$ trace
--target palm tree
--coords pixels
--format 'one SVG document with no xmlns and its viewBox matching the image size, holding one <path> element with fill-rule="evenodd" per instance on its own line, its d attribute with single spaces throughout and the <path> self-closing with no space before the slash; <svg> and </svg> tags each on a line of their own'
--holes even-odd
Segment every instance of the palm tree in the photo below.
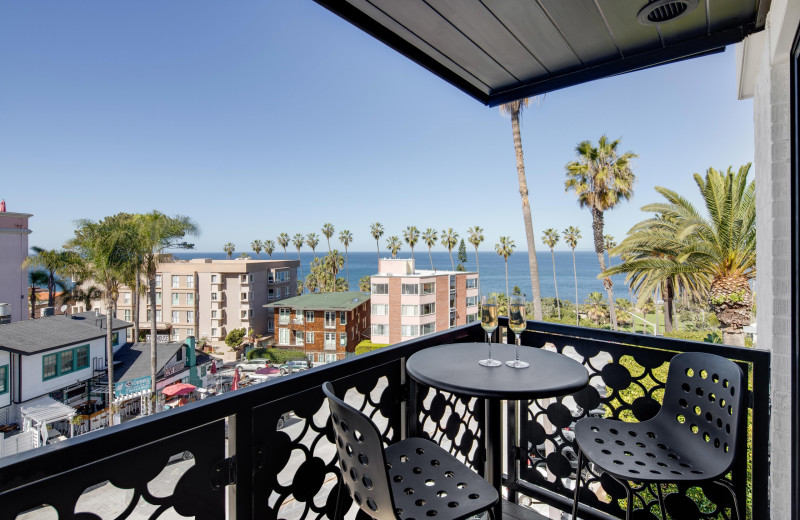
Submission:
<svg viewBox="0 0 800 520">
<path fill-rule="evenodd" d="M 165 252 L 170 249 L 192 249 L 194 245 L 185 241 L 186 235 L 197 235 L 199 231 L 198 226 L 188 217 L 178 215 L 171 217 L 157 211 L 153 211 L 137 217 L 135 234 L 137 238 L 138 245 L 143 245 L 144 254 L 143 261 L 144 271 L 147 276 L 149 288 L 149 302 L 151 310 L 150 325 L 150 351 L 151 385 L 152 395 L 156 396 L 157 357 L 156 278 L 159 264 L 170 256 Z M 232 244 L 227 244 L 226 249 L 230 245 L 229 257 L 233 250 Z"/>
<path fill-rule="evenodd" d="M 604 134 L 599 140 L 597 147 L 593 147 L 589 140 L 578 144 L 575 151 L 579 160 L 570 162 L 565 166 L 567 177 L 565 184 L 565 191 L 571 190 L 576 193 L 580 207 L 588 207 L 592 215 L 594 244 L 601 272 L 605 271 L 604 244 L 603 230 L 604 226 L 604 212 L 612 209 L 622 200 L 628 200 L 632 196 L 635 177 L 632 167 L 632 160 L 638 156 L 630 151 L 620 155 L 616 152 L 620 139 L 611 141 Z M 611 279 L 606 276 L 603 281 L 608 297 L 611 325 L 613 330 L 617 329 L 617 324 L 613 293 L 613 285 Z"/>
<path fill-rule="evenodd" d="M 310 247 L 312 248 L 312 252 L 314 256 L 316 259 L 315 248 L 318 246 L 319 242 L 318 236 L 314 233 L 309 233 L 306 237 L 306 244 Z"/>
<path fill-rule="evenodd" d="M 535 240 L 525 172 L 520 126 L 520 115 L 531 102 L 531 98 L 527 98 L 500 105 L 501 113 L 511 116 L 512 132 L 515 150 L 516 166 L 518 177 L 519 190 L 521 197 L 524 225 L 525 225 L 532 293 L 531 300 L 533 304 L 535 320 L 542 320 L 542 310 L 540 288 L 538 272 L 538 264 L 535 247 Z M 540 98 L 536 97 L 532 100 L 538 103 Z"/>
<path fill-rule="evenodd" d="M 480 273 L 478 253 L 478 248 L 480 244 L 484 241 L 483 229 L 478 226 L 473 226 L 475 227 L 468 228 L 467 232 L 469 236 L 468 241 L 475 247 L 476 257 L 476 266 L 478 273 L 479 295 L 480 293 Z"/>
<path fill-rule="evenodd" d="M 325 223 L 322 228 L 322 234 L 326 237 L 328 248 L 329 253 L 331 252 L 330 243 L 330 239 L 334 234 L 334 228 L 333 224 L 329 223 Z"/>
<path fill-rule="evenodd" d="M 358 284 L 360 290 L 364 292 L 370 292 L 371 288 L 371 277 L 367 275 L 360 277 Z"/>
<path fill-rule="evenodd" d="M 559 321 L 561 319 L 559 295 L 558 293 L 556 271 L 554 256 L 554 248 L 560 238 L 558 231 L 552 228 L 549 228 L 543 232 L 542 241 L 550 248 L 553 267 L 553 274 L 556 297 L 556 302 L 558 317 Z"/>
<path fill-rule="evenodd" d="M 408 226 L 403 233 L 405 242 L 409 244 L 412 254 L 412 261 L 414 258 L 414 245 L 418 242 L 420 235 L 419 230 L 414 226 Z"/>
<path fill-rule="evenodd" d="M 33 245 L 34 256 L 28 256 L 22 264 L 22 268 L 26 269 L 32 267 L 41 268 L 47 272 L 48 307 L 53 307 L 55 303 L 56 284 L 60 284 L 57 277 L 66 276 L 70 270 L 73 263 L 70 258 L 70 253 L 62 250 L 47 250 Z"/>
<path fill-rule="evenodd" d="M 514 241 L 506 236 L 501 236 L 498 243 L 494 246 L 497 254 L 503 257 L 505 262 L 505 276 L 506 291 L 505 293 L 507 299 L 510 294 L 508 288 L 508 270 L 507 266 L 508 258 L 513 252 L 515 245 Z"/>
<path fill-rule="evenodd" d="M 251 258 L 249 254 L 246 252 L 242 252 L 239 257 L 239 259 L 241 259 L 246 260 Z"/>
<path fill-rule="evenodd" d="M 391 251 L 392 255 L 392 258 L 396 258 L 397 253 L 401 250 L 401 244 L 400 239 L 396 236 L 390 236 L 387 240 L 387 249 Z"/>
<path fill-rule="evenodd" d="M 37 302 L 36 294 L 39 289 L 48 285 L 48 275 L 47 271 L 40 269 L 29 271 L 29 281 L 30 291 L 29 295 L 30 313 L 30 319 L 36 319 L 36 300 Z"/>
<path fill-rule="evenodd" d="M 609 234 L 604 234 L 604 246 L 605 250 L 608 254 L 608 267 L 611 267 L 610 260 L 612 254 L 611 250 L 617 246 L 613 236 Z"/>
<path fill-rule="evenodd" d="M 425 232 L 421 235 L 423 240 L 429 248 L 429 256 L 431 263 L 431 269 L 434 270 L 434 265 L 432 259 L 431 249 L 433 245 L 435 245 L 438 239 L 438 235 L 436 230 L 431 228 L 427 228 Z"/>
<path fill-rule="evenodd" d="M 374 222 L 376 223 L 371 224 L 371 233 L 372 237 L 376 240 L 376 244 L 378 257 L 379 262 L 380 260 L 379 239 L 383 236 L 384 232 L 383 226 L 378 222 Z"/>
<path fill-rule="evenodd" d="M 254 240 L 251 244 L 252 251 L 256 253 L 258 258 L 260 259 L 260 253 L 263 249 L 264 248 L 264 244 L 259 240 Z"/>
<path fill-rule="evenodd" d="M 592 292 L 587 295 L 585 302 L 587 306 L 587 316 L 597 324 L 599 323 L 600 318 L 605 318 L 606 314 L 606 310 L 602 293 L 598 292 Z"/>
<path fill-rule="evenodd" d="M 618 298 L 614 301 L 618 311 L 620 311 L 618 314 L 618 323 L 621 325 L 629 325 L 633 324 L 633 319 L 630 313 L 632 309 L 632 305 L 630 301 L 624 298 Z"/>
<path fill-rule="evenodd" d="M 345 258 L 347 273 L 347 282 L 349 287 L 349 269 L 348 246 L 352 243 L 353 239 L 353 234 L 347 229 L 340 231 L 339 236 L 340 241 L 343 245 L 345 249 Z"/>
<path fill-rule="evenodd" d="M 327 266 L 331 273 L 331 280 L 334 291 L 336 286 L 336 281 L 338 273 L 344 265 L 344 257 L 337 251 L 339 250 L 334 249 L 325 257 L 324 262 L 326 266 Z"/>
<path fill-rule="evenodd" d="M 575 292 L 576 320 L 576 325 L 579 325 L 580 315 L 579 317 L 578 296 L 577 276 L 575 254 L 575 250 L 578 241 L 581 237 L 580 229 L 574 226 L 570 226 L 562 232 L 566 243 L 571 247 L 572 251 L 574 276 Z"/>
<path fill-rule="evenodd" d="M 281 233 L 277 238 L 277 242 L 283 249 L 285 254 L 285 258 L 288 259 L 287 248 L 290 242 L 290 236 L 286 233 Z M 298 251 L 299 253 L 299 248 Z"/>
<path fill-rule="evenodd" d="M 452 250 L 458 242 L 459 235 L 451 228 L 442 231 L 441 240 L 441 244 L 447 248 L 450 256 L 452 270 L 455 271 L 455 266 L 453 262 L 452 254 Z"/>
<path fill-rule="evenodd" d="M 226 254 L 227 255 L 227 259 L 231 259 L 232 255 L 235 251 L 235 245 L 231 242 L 227 243 L 223 246 L 223 250 Z"/>
<path fill-rule="evenodd" d="M 93 301 L 99 300 L 103 297 L 103 293 L 97 286 L 91 285 L 83 286 L 83 284 L 76 283 L 71 290 L 67 291 L 66 295 L 63 301 L 67 304 L 75 302 L 82 303 L 85 310 L 90 310 Z"/>
<path fill-rule="evenodd" d="M 266 240 L 263 242 L 263 246 L 264 250 L 268 255 L 271 260 L 272 256 L 272 255 L 275 250 L 275 242 L 271 240 Z"/>
<path fill-rule="evenodd" d="M 292 241 L 293 245 L 296 247 L 298 254 L 298 259 L 300 262 L 300 252 L 303 245 L 304 245 L 305 239 L 304 235 L 300 233 L 297 233 L 293 236 Z M 302 268 L 302 263 L 300 263 L 299 266 L 300 276 L 298 278 L 303 279 Z M 286 235 L 287 240 L 289 235 Z M 281 238 L 279 236 L 279 241 Z M 284 234 L 281 234 L 282 237 Z"/>
</svg>

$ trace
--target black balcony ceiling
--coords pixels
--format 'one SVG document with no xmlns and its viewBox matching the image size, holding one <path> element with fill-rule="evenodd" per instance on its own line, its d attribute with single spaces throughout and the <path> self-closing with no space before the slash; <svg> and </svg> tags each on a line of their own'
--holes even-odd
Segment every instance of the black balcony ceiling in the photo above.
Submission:
<svg viewBox="0 0 800 520">
<path fill-rule="evenodd" d="M 770 0 L 509 0 L 315 0 L 319 3 L 485 104 L 494 105 L 578 84 L 596 79 L 718 51 L 763 28 Z"/>
</svg>

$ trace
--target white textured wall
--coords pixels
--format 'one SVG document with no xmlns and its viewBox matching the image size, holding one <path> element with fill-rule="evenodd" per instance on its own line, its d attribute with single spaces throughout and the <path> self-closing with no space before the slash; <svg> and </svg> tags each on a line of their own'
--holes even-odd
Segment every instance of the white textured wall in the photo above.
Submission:
<svg viewBox="0 0 800 520">
<path fill-rule="evenodd" d="M 772 351 L 771 399 L 772 411 L 770 431 L 771 454 L 770 461 L 770 488 L 771 518 L 776 519 L 788 518 L 790 513 L 791 481 L 790 457 L 782 456 L 790 451 L 790 323 L 791 319 L 790 298 L 790 155 L 789 68 L 788 52 L 775 54 L 769 45 L 763 45 L 755 85 L 754 102 L 755 160 L 757 215 L 757 254 L 758 276 L 757 299 L 758 347 Z M 768 34 L 767 43 L 775 40 Z M 771 26 L 777 21 L 771 16 Z"/>
</svg>

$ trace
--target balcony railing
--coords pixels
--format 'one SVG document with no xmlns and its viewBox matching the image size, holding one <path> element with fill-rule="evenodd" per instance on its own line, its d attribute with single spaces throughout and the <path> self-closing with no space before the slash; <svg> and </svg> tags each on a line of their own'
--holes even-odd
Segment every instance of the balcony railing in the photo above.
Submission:
<svg viewBox="0 0 800 520">
<path fill-rule="evenodd" d="M 119 488 L 134 490 L 130 507 L 143 500 L 163 511 L 173 508 L 180 515 L 201 518 L 277 518 L 308 520 L 334 516 L 338 473 L 327 408 L 319 385 L 330 380 L 349 403 L 369 414 L 389 444 L 411 434 L 429 437 L 481 472 L 484 468 L 484 402 L 409 383 L 404 371 L 405 360 L 417 351 L 444 343 L 485 340 L 481 326 L 473 323 L 201 401 L 22 454 L 0 459 L 0 517 L 7 518 L 47 503 L 63 518 L 71 517 L 84 490 L 107 481 Z M 665 367 L 674 354 L 689 351 L 714 353 L 735 360 L 749 376 L 748 406 L 752 425 L 729 476 L 750 518 L 768 519 L 768 449 L 770 354 L 764 351 L 529 321 L 521 340 L 524 346 L 555 350 L 582 362 L 590 374 L 590 387 L 562 398 L 507 403 L 505 424 L 492 426 L 503 430 L 505 440 L 503 481 L 511 503 L 525 497 L 568 511 L 575 479 L 574 440 L 568 433 L 571 423 L 601 407 L 605 415 L 626 420 L 645 420 L 657 412 L 664 387 Z M 716 518 L 729 507 L 727 495 L 710 483 L 668 487 L 666 501 L 673 517 Z M 607 519 L 624 515 L 619 501 L 625 497 L 620 488 L 589 465 L 581 474 L 586 482 L 581 518 Z M 164 471 L 170 456 L 186 451 L 194 455 L 193 463 L 169 493 L 155 494 L 147 485 Z M 638 486 L 634 505 L 654 507 L 657 500 L 654 489 Z M 300 421 L 278 430 L 277 423 L 289 411 Z"/>
</svg>

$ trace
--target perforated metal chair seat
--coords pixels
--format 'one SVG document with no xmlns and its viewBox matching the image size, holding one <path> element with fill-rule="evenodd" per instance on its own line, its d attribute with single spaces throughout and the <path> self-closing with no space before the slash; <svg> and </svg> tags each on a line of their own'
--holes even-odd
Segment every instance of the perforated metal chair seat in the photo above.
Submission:
<svg viewBox="0 0 800 520">
<path fill-rule="evenodd" d="M 697 481 L 716 477 L 727 468 L 724 459 L 709 456 L 709 452 L 698 453 L 697 450 L 687 449 L 686 439 L 677 439 L 665 428 L 653 421 L 634 423 L 598 418 L 590 418 L 579 420 L 575 427 L 576 438 L 585 457 L 608 473 L 618 478 L 633 481 Z M 710 442 L 721 442 L 713 437 L 714 428 L 710 428 L 712 437 Z"/>
<path fill-rule="evenodd" d="M 436 444 L 422 438 L 410 438 L 387 447 L 385 451 L 388 471 L 391 481 L 396 515 L 403 520 L 419 520 L 435 516 L 437 520 L 460 520 L 474 515 L 475 511 L 487 509 L 496 504 L 499 498 L 496 490 L 486 481 Z"/>
</svg>

